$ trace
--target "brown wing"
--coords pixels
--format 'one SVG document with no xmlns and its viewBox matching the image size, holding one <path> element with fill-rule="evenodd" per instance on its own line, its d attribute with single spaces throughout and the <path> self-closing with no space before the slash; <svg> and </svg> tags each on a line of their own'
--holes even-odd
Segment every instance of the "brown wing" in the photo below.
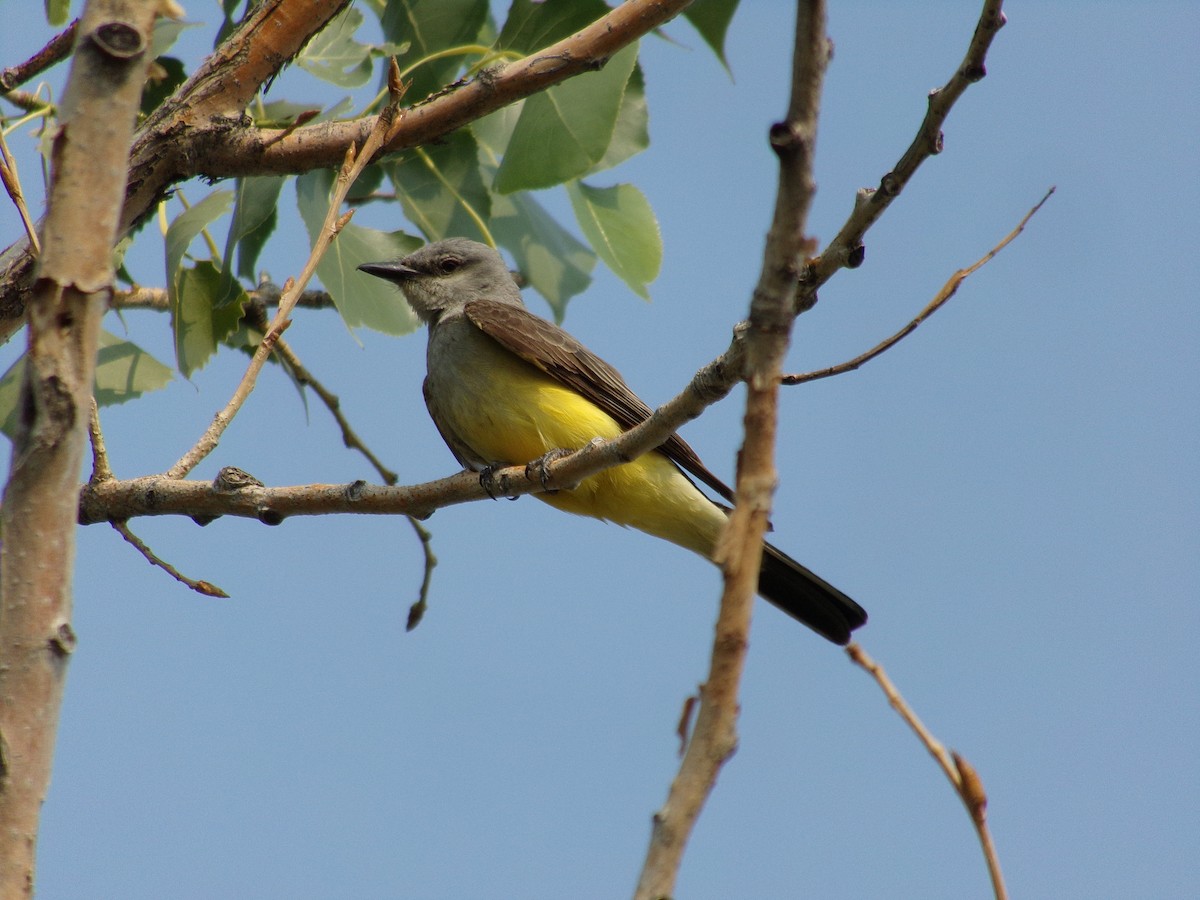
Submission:
<svg viewBox="0 0 1200 900">
<path fill-rule="evenodd" d="M 564 330 L 517 305 L 482 299 L 468 302 L 464 310 L 468 319 L 487 335 L 512 352 L 594 403 L 627 430 L 649 418 L 652 411 L 625 383 L 619 373 Z M 706 468 L 694 450 L 678 435 L 674 434 L 656 449 L 732 503 L 732 490 Z"/>
</svg>

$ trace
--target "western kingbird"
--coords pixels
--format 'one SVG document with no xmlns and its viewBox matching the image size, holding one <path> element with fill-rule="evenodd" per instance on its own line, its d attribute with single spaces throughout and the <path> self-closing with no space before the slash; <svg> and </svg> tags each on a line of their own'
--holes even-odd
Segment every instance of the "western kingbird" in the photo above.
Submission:
<svg viewBox="0 0 1200 900">
<path fill-rule="evenodd" d="M 432 243 L 397 261 L 359 265 L 362 271 L 397 284 L 429 332 L 424 396 L 430 415 L 447 445 L 464 468 L 479 472 L 502 466 L 527 464 L 554 450 L 577 450 L 595 438 L 611 439 L 649 417 L 652 411 L 626 385 L 619 373 L 558 326 L 525 310 L 518 287 L 499 253 L 486 245 L 460 238 Z M 565 511 L 615 522 L 659 537 L 711 559 L 728 512 L 700 491 L 684 470 L 731 502 L 734 493 L 705 467 L 693 449 L 675 434 L 653 452 L 586 478 L 574 489 L 534 495 L 540 500 Z M 866 623 L 866 612 L 850 598 L 771 545 L 765 544 L 758 586 L 760 595 L 833 642 L 847 644 L 852 630 Z"/>
</svg>

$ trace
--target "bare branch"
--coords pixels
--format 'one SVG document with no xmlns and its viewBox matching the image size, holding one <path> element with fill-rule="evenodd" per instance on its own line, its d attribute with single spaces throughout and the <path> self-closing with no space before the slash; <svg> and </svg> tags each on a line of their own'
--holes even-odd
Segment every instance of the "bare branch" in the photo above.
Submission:
<svg viewBox="0 0 1200 900">
<path fill-rule="evenodd" d="M 169 478 L 182 478 L 215 448 L 225 430 L 236 415 L 255 386 L 258 375 L 282 333 L 290 324 L 289 317 L 301 292 L 315 273 L 317 264 L 352 214 L 337 215 L 347 192 L 377 150 L 386 140 L 392 128 L 397 108 L 394 102 L 375 120 L 375 127 L 361 148 L 349 147 L 334 185 L 326 218 L 299 279 L 286 285 L 271 325 L 265 333 L 231 399 L 215 417 L 210 426 L 193 447 L 166 472 Z"/>
<path fill-rule="evenodd" d="M 146 560 L 156 567 L 160 568 L 176 580 L 193 590 L 206 596 L 226 599 L 230 596 L 219 587 L 207 581 L 193 579 L 183 574 L 174 566 L 157 556 L 148 545 L 133 533 L 126 522 L 112 521 L 111 525 L 121 536 L 127 542 L 141 553 Z"/>
<path fill-rule="evenodd" d="M 437 557 L 432 551 L 432 535 L 413 515 L 406 518 L 414 530 L 421 544 L 424 558 L 424 565 L 422 582 L 420 586 L 418 599 L 410 608 L 406 624 L 406 631 L 411 631 L 419 625 L 424 616 L 427 609 L 428 595 L 434 569 L 438 563 Z"/>
<path fill-rule="evenodd" d="M 64 59 L 69 55 L 73 46 L 79 23 L 77 18 L 61 32 L 50 40 L 44 47 L 23 63 L 3 69 L 0 73 L 0 92 L 6 93 L 23 84 Z"/>
<path fill-rule="evenodd" d="M 938 764 L 963 802 L 976 829 L 984 854 L 996 900 L 1006 900 L 1007 895 L 999 862 L 986 820 L 986 796 L 976 770 L 956 753 L 947 752 L 945 746 L 932 735 L 920 720 L 879 665 L 855 642 L 846 647 L 848 657 L 872 676 L 887 698 L 889 703 L 905 721 Z"/>
<path fill-rule="evenodd" d="M 942 126 L 954 104 L 970 85 L 986 76 L 985 59 L 992 40 L 1006 21 L 1002 8 L 1002 0 L 984 0 L 983 7 L 964 59 L 944 87 L 930 92 L 927 111 L 914 140 L 892 170 L 882 177 L 879 188 L 860 190 L 853 212 L 840 231 L 821 254 L 808 262 L 801 276 L 800 292 L 797 296 L 797 310 L 802 311 L 816 303 L 816 291 L 841 267 L 858 267 L 863 260 L 862 238 L 901 192 L 923 161 L 943 150 Z"/>
<path fill-rule="evenodd" d="M 17 170 L 16 160 L 10 154 L 2 129 L 0 129 L 0 178 L 6 191 L 16 207 L 25 229 L 34 255 L 40 255 L 40 246 L 35 227 L 26 205 Z"/>
<path fill-rule="evenodd" d="M 693 0 L 627 0 L 589 26 L 559 42 L 506 65 L 490 68 L 409 108 L 403 122 L 379 153 L 388 154 L 431 143 L 490 113 L 606 63 L 611 56 L 679 14 Z M 190 174 L 213 178 L 239 177 L 243 175 L 294 173 L 336 165 L 345 146 L 367 134 L 373 123 L 369 117 L 360 120 L 321 123 L 293 130 L 244 128 L 223 135 L 223 140 L 195 160 L 196 168 Z"/>
<path fill-rule="evenodd" d="M 101 319 L 111 285 L 110 250 L 114 242 L 136 112 L 146 76 L 152 23 L 160 3 L 90 0 L 77 29 L 84 37 L 75 53 L 62 104 L 62 126 L 53 139 L 51 186 L 36 284 L 28 307 L 28 341 L 19 404 L 22 410 L 0 517 L 3 540 L 0 550 L 0 718 L 0 892 L 5 896 L 33 896 L 34 858 L 40 810 L 46 793 L 67 665 L 76 641 L 72 626 L 72 584 L 78 499 L 76 485 L 83 458 Z"/>
<path fill-rule="evenodd" d="M 855 370 L 885 352 L 913 331 L 947 302 L 957 291 L 963 281 L 990 261 L 1022 232 L 1031 218 L 1035 215 L 1054 192 L 1055 188 L 1051 187 L 1039 202 L 1026 214 L 1018 225 L 998 244 L 980 259 L 966 268 L 957 270 L 921 312 L 900 330 L 871 349 L 844 363 L 802 374 L 791 374 L 782 376 L 781 383 L 791 385 L 817 380 Z"/>
<path fill-rule="evenodd" d="M 820 94 L 829 53 L 823 0 L 799 0 L 797 11 L 790 99 L 785 120 L 770 127 L 770 142 L 780 165 L 774 217 L 767 237 L 762 271 L 751 302 L 746 339 L 745 372 L 747 403 L 744 420 L 745 438 L 738 459 L 735 505 L 714 559 L 722 565 L 724 584 L 707 681 L 701 687 L 695 728 L 664 805 L 655 815 L 650 844 L 634 897 L 648 900 L 672 895 L 687 840 L 721 768 L 737 747 L 738 692 L 748 644 L 752 608 L 776 478 L 774 465 L 779 375 L 790 337 L 797 284 L 797 263 L 809 243 L 804 236 L 809 208 L 814 194 L 813 165 Z"/>
<path fill-rule="evenodd" d="M 109 464 L 107 452 L 99 420 L 98 405 L 94 397 L 91 397 L 90 410 L 88 427 L 93 459 L 93 470 L 89 481 L 93 483 L 111 480 L 115 477 Z"/>
<path fill-rule="evenodd" d="M 130 289 L 113 291 L 111 309 L 130 310 L 143 310 L 159 312 L 171 312 L 171 306 L 167 289 L 138 286 Z M 328 291 L 313 289 L 302 291 L 295 303 L 296 308 L 317 309 L 336 309 Z M 259 302 L 266 306 L 277 306 L 281 297 L 281 289 L 276 285 L 264 281 L 254 290 L 246 292 L 252 302 Z"/>
</svg>

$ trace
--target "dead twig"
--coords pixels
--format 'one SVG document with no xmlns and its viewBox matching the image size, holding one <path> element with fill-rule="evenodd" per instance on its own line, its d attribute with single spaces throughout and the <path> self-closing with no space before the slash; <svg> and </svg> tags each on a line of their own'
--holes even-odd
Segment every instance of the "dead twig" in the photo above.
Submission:
<svg viewBox="0 0 1200 900">
<path fill-rule="evenodd" d="M 257 378 L 280 336 L 290 324 L 290 316 L 300 294 L 315 272 L 317 263 L 352 216 L 353 211 L 339 216 L 339 210 L 350 187 L 391 133 L 397 117 L 402 90 L 398 80 L 398 69 L 393 59 L 391 68 L 392 102 L 378 118 L 373 129 L 361 148 L 351 144 L 347 151 L 334 185 L 326 218 L 309 257 L 298 279 L 286 281 L 279 306 L 232 397 L 194 446 L 165 473 L 166 477 L 176 479 L 185 477 L 216 447 L 225 430 L 240 410 L 256 384 Z"/>
<path fill-rule="evenodd" d="M 424 558 L 424 569 L 422 582 L 419 591 L 418 600 L 410 607 L 406 624 L 406 631 L 411 631 L 417 627 L 422 619 L 427 609 L 427 601 L 433 570 L 438 563 L 437 557 L 432 551 L 432 534 L 414 516 L 406 516 L 407 519 L 417 535 L 422 547 Z"/>
<path fill-rule="evenodd" d="M 874 678 L 891 705 L 908 725 L 938 764 L 966 807 L 981 844 L 996 900 L 1006 900 L 1007 894 L 997 854 L 986 821 L 987 798 L 980 779 L 975 769 L 957 753 L 947 751 L 944 745 L 933 736 L 920 720 L 879 665 L 855 642 L 845 648 L 849 658 Z"/>
<path fill-rule="evenodd" d="M 800 290 L 797 296 L 797 311 L 803 311 L 816 303 L 818 289 L 841 268 L 860 266 L 864 258 L 863 238 L 866 232 L 882 215 L 904 188 L 924 161 L 943 150 L 942 126 L 954 105 L 970 85 L 979 81 L 986 76 L 985 60 L 992 41 L 1007 20 L 1002 10 L 1003 0 L 985 0 L 964 58 L 945 85 L 930 92 L 926 113 L 911 144 L 892 169 L 881 178 L 878 188 L 860 190 L 851 214 L 839 232 L 823 252 L 806 263 L 800 276 Z"/>
<path fill-rule="evenodd" d="M 340 398 L 329 389 L 307 369 L 293 349 L 283 338 L 278 338 L 274 349 L 283 364 L 287 366 L 298 383 L 313 390 L 333 417 L 340 428 L 344 445 L 361 453 L 375 469 L 386 485 L 395 485 L 399 475 L 386 467 L 359 437 L 342 411 Z M 245 317 L 251 326 L 266 334 L 267 326 L 264 304 L 253 302 L 248 305 Z"/>
<path fill-rule="evenodd" d="M 871 349 L 852 359 L 837 365 L 801 374 L 790 374 L 782 376 L 781 383 L 788 386 L 816 380 L 855 370 L 885 352 L 913 331 L 947 302 L 957 291 L 963 281 L 990 261 L 997 255 L 1023 231 L 1029 221 L 1047 201 L 1057 188 L 1052 186 L 1038 203 L 1030 209 L 1020 222 L 1004 239 L 981 258 L 971 265 L 955 272 L 925 308 L 903 328 Z"/>
<path fill-rule="evenodd" d="M 17 65 L 0 70 L 0 92 L 7 92 L 24 83 L 66 58 L 71 52 L 74 42 L 79 20 L 77 19 L 55 36 L 40 50 L 27 60 Z"/>
<path fill-rule="evenodd" d="M 16 207 L 26 232 L 34 256 L 40 255 L 41 249 L 34 223 L 29 213 L 20 184 L 16 161 L 11 155 L 4 137 L 3 129 L 0 129 L 0 181 Z"/>
<path fill-rule="evenodd" d="M 226 599 L 230 596 L 220 588 L 207 581 L 194 579 L 185 575 L 172 565 L 155 554 L 148 545 L 133 533 L 125 521 L 111 521 L 111 525 L 125 540 L 142 554 L 145 559 L 153 565 L 163 570 L 173 578 L 193 590 L 206 596 Z"/>
<path fill-rule="evenodd" d="M 93 469 L 88 484 L 93 484 L 114 479 L 114 475 L 110 466 L 100 425 L 97 402 L 93 396 L 91 400 L 88 426 L 93 460 Z"/>
</svg>

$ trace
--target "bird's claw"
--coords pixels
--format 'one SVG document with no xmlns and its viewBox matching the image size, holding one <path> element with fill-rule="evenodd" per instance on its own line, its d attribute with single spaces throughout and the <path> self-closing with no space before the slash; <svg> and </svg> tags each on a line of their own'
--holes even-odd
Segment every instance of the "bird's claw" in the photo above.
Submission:
<svg viewBox="0 0 1200 900">
<path fill-rule="evenodd" d="M 525 468 L 525 475 L 528 480 L 532 481 L 536 479 L 546 493 L 558 493 L 557 489 L 549 489 L 551 474 L 548 470 L 548 466 L 556 460 L 572 455 L 572 450 L 557 448 L 547 452 L 537 459 L 527 464 Z"/>
<path fill-rule="evenodd" d="M 508 478 L 504 476 L 497 477 L 497 472 L 506 467 L 501 464 L 490 464 L 479 471 L 479 483 L 483 490 L 494 500 L 504 497 L 512 501 L 518 498 L 511 494 L 508 488 Z"/>
</svg>

